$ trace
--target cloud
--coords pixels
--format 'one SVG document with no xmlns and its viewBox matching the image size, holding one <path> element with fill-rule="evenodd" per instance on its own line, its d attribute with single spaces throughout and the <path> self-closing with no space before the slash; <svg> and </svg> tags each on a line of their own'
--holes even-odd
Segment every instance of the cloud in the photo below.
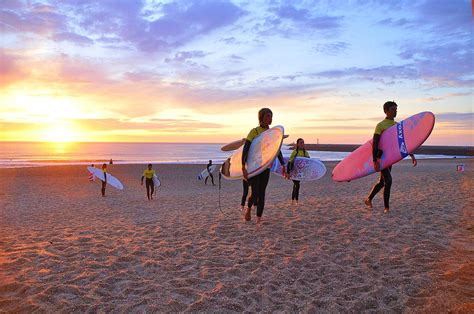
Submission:
<svg viewBox="0 0 474 314">
<path fill-rule="evenodd" d="M 78 45 L 91 45 L 95 42 L 89 38 L 85 36 L 83 36 L 73 33 L 68 32 L 64 32 L 62 33 L 58 33 L 53 35 L 53 37 L 52 37 L 54 41 L 66 41 L 74 43 Z"/>
<path fill-rule="evenodd" d="M 153 81 L 159 81 L 160 79 L 159 75 L 156 73 L 148 71 L 131 71 L 129 72 L 125 72 L 123 75 L 124 79 L 134 82 Z"/>
<path fill-rule="evenodd" d="M 379 82 L 386 84 L 393 84 L 393 81 L 387 81 L 387 79 L 393 80 L 398 79 L 406 79 L 413 80 L 419 78 L 418 70 L 411 64 L 405 64 L 407 65 L 387 66 L 383 66 L 371 68 L 361 68 L 355 67 L 338 70 L 331 70 L 307 74 L 309 76 L 315 78 L 320 77 L 330 79 L 338 79 L 346 77 L 355 79 Z"/>
<path fill-rule="evenodd" d="M 227 126 L 217 123 L 212 123 L 191 119 L 186 119 L 151 119 L 144 121 L 123 120 L 115 119 L 83 119 L 71 120 L 71 122 L 75 123 L 91 131 L 107 131 L 130 130 L 141 130 L 161 132 L 189 132 L 213 129 L 213 130 L 226 127 Z"/>
<path fill-rule="evenodd" d="M 463 113 L 453 112 L 448 112 L 444 113 L 439 113 L 435 115 L 436 123 L 441 124 L 443 128 L 449 129 L 468 130 L 472 131 L 474 126 L 474 113 L 472 112 Z"/>
<path fill-rule="evenodd" d="M 8 86 L 16 82 L 24 80 L 28 75 L 21 67 L 19 63 L 21 59 L 19 56 L 13 55 L 8 53 L 3 50 L 0 50 L 0 89 Z"/>
<path fill-rule="evenodd" d="M 466 78 L 474 75 L 474 68 L 472 67 L 473 55 L 471 39 L 457 42 L 446 42 L 443 40 L 426 43 L 418 43 L 407 45 L 402 47 L 399 56 L 403 59 L 411 61 L 414 67 L 418 71 L 420 78 L 430 81 L 439 86 L 472 86 L 474 80 Z"/>
<path fill-rule="evenodd" d="M 392 18 L 386 18 L 376 23 L 382 26 L 402 27 L 403 26 L 413 26 L 415 23 L 405 18 L 394 19 Z"/>
<path fill-rule="evenodd" d="M 329 55 L 335 56 L 347 50 L 350 45 L 348 43 L 339 41 L 340 42 L 336 42 L 327 44 L 318 44 L 314 47 L 315 51 Z"/>
<path fill-rule="evenodd" d="M 320 30 L 333 29 L 338 29 L 341 25 L 340 23 L 343 17 L 333 16 L 316 16 L 311 13 L 308 9 L 303 8 L 299 9 L 294 6 L 290 5 L 284 5 L 270 10 L 275 13 L 278 18 L 281 19 L 292 21 L 293 23 L 302 25 L 302 26 Z"/>
<path fill-rule="evenodd" d="M 15 33 L 20 32 L 28 32 L 42 35 L 52 33 L 59 30 L 67 30 L 66 16 L 56 12 L 55 8 L 51 6 L 39 5 L 33 5 L 31 6 L 18 8 L 13 11 L 11 9 L 3 8 L 0 12 L 0 23 L 1 31 L 6 33 L 13 32 Z"/>
<path fill-rule="evenodd" d="M 203 51 L 182 51 L 180 52 L 176 52 L 173 58 L 166 58 L 165 61 L 167 63 L 183 63 L 191 59 L 202 58 L 210 54 Z"/>
<path fill-rule="evenodd" d="M 153 5 L 144 10 L 145 3 L 141 1 L 99 1 L 78 7 L 74 5 L 74 0 L 68 3 L 78 17 L 80 26 L 92 34 L 97 34 L 111 36 L 119 38 L 124 42 L 130 43 L 140 50 L 146 52 L 153 52 L 166 51 L 183 45 L 203 35 L 225 26 L 230 25 L 240 18 L 245 12 L 229 1 L 178 1 Z"/>
<path fill-rule="evenodd" d="M 460 32 L 469 35 L 472 29 L 472 14 L 471 1 L 465 0 L 460 0 L 456 1 L 424 1 L 418 8 L 418 16 L 419 14 L 418 26 L 422 26 L 428 24 L 432 27 L 432 32 L 438 34 L 452 34 Z"/>
<path fill-rule="evenodd" d="M 474 94 L 471 92 L 459 92 L 457 93 L 451 93 L 443 95 L 427 97 L 425 98 L 421 98 L 420 101 L 425 102 L 430 102 L 439 101 L 447 99 L 454 97 L 472 96 Z"/>
</svg>

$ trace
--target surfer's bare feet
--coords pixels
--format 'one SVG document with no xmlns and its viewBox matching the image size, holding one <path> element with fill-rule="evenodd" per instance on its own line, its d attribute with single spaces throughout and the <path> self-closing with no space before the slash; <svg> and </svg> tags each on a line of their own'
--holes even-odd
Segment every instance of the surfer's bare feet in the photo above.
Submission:
<svg viewBox="0 0 474 314">
<path fill-rule="evenodd" d="M 259 217 L 257 216 L 256 222 L 257 226 L 260 226 L 261 224 L 261 217 Z"/>
<path fill-rule="evenodd" d="M 364 200 L 364 203 L 370 208 L 374 207 L 372 205 L 372 204 L 371 200 L 368 198 Z"/>
<path fill-rule="evenodd" d="M 244 205 L 241 205 L 241 211 L 244 211 L 245 207 Z"/>
<path fill-rule="evenodd" d="M 296 206 L 300 205 L 299 204 L 297 199 L 296 202 Z"/>
<path fill-rule="evenodd" d="M 246 221 L 250 221 L 251 219 L 251 208 L 247 208 L 245 212 L 245 216 L 244 217 Z"/>
<path fill-rule="evenodd" d="M 294 205 L 294 200 L 292 200 L 291 203 L 291 205 Z"/>
<path fill-rule="evenodd" d="M 384 211 L 384 213 L 389 213 L 390 212 L 389 208 L 385 208 Z"/>
</svg>

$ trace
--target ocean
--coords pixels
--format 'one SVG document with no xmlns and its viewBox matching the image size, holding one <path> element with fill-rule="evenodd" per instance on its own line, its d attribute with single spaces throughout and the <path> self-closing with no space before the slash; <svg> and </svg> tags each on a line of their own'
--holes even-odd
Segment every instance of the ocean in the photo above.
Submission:
<svg viewBox="0 0 474 314">
<path fill-rule="evenodd" d="M 230 156 L 232 152 L 222 152 L 219 148 L 225 144 L 193 143 L 118 143 L 114 142 L 104 143 L 53 143 L 31 142 L 0 142 L 0 168 L 34 167 L 52 165 L 82 165 L 107 163 L 112 159 L 114 164 L 142 164 L 146 163 L 161 164 L 206 164 L 211 159 L 215 163 L 222 163 Z M 326 161 L 340 161 L 350 153 L 344 152 L 309 151 L 311 157 Z M 417 159 L 430 158 L 452 158 L 452 156 L 432 155 L 417 155 Z M 286 145 L 282 145 L 282 152 L 284 156 L 289 156 L 291 152 Z"/>
</svg>

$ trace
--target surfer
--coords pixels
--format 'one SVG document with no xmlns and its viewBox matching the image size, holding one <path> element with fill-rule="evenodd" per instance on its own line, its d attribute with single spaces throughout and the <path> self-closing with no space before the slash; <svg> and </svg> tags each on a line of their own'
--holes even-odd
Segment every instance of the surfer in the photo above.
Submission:
<svg viewBox="0 0 474 314">
<path fill-rule="evenodd" d="M 104 181 L 102 181 L 102 185 L 101 192 L 103 197 L 105 197 L 105 192 L 107 181 L 107 164 L 105 163 L 103 163 L 102 167 L 102 171 L 104 174 Z"/>
<path fill-rule="evenodd" d="M 214 181 L 213 175 L 212 175 L 210 167 L 212 166 L 212 160 L 209 160 L 209 163 L 207 165 L 207 170 L 209 174 L 210 175 L 205 178 L 205 185 L 207 185 L 207 181 L 210 176 L 211 179 L 211 183 L 212 181 L 213 186 L 215 186 Z"/>
<path fill-rule="evenodd" d="M 288 163 L 287 176 L 288 179 L 290 175 L 289 175 L 294 166 L 294 161 L 296 157 L 299 157 L 310 158 L 309 153 L 305 150 L 304 141 L 302 138 L 298 138 L 295 149 L 290 156 Z M 294 184 L 293 183 L 292 200 L 292 206 L 294 203 L 295 200 L 297 206 L 298 204 L 299 193 L 300 185 L 300 181 L 298 180 L 292 180 Z"/>
<path fill-rule="evenodd" d="M 148 168 L 144 170 L 143 174 L 141 178 L 141 185 L 143 185 L 143 181 L 145 177 L 146 178 L 146 182 L 145 180 L 146 186 L 147 196 L 148 200 L 153 200 L 153 195 L 155 186 L 154 185 L 153 177 L 155 174 L 155 170 L 152 169 L 152 164 L 148 164 Z"/>
<path fill-rule="evenodd" d="M 259 126 L 250 130 L 246 138 L 242 155 L 242 170 L 244 179 L 248 181 L 252 191 L 252 203 L 257 205 L 257 224 L 260 224 L 265 204 L 265 194 L 270 174 L 270 168 L 268 168 L 261 173 L 249 179 L 247 171 L 245 166 L 252 141 L 260 134 L 268 129 L 272 122 L 272 111 L 268 108 L 263 108 L 258 111 Z M 286 173 L 284 165 L 284 161 L 281 150 L 278 155 L 279 162 L 282 166 L 282 175 L 286 177 Z M 251 207 L 247 207 L 245 214 L 245 220 L 247 221 L 251 220 Z"/>
<path fill-rule="evenodd" d="M 372 208 L 372 200 L 379 191 L 384 187 L 384 213 L 389 213 L 389 201 L 392 182 L 391 171 L 391 166 L 387 168 L 380 170 L 380 164 L 379 160 L 382 157 L 383 151 L 379 149 L 379 144 L 380 138 L 383 132 L 390 127 L 397 124 L 394 120 L 397 114 L 397 104 L 393 101 L 388 101 L 383 105 L 383 109 L 387 117 L 382 121 L 378 123 L 375 129 L 373 137 L 373 147 L 372 151 L 373 161 L 375 171 L 380 171 L 380 179 L 373 187 L 369 195 L 364 202 L 370 208 Z M 417 166 L 417 160 L 413 154 L 408 154 L 411 158 L 413 166 Z"/>
</svg>

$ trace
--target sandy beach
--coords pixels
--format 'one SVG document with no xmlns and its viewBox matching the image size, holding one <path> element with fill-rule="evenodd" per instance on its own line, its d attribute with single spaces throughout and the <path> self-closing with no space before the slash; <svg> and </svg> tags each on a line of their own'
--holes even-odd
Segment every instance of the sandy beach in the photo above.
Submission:
<svg viewBox="0 0 474 314">
<path fill-rule="evenodd" d="M 195 179 L 205 165 L 155 165 L 162 182 L 154 201 L 147 201 L 144 187 L 138 184 L 145 165 L 111 165 L 108 170 L 123 182 L 126 190 L 120 191 L 108 186 L 105 199 L 101 197 L 99 182 L 89 182 L 85 166 L 59 166 L 12 169 L 0 169 L 0 312 L 108 312 L 114 310 L 128 312 L 160 311 L 225 312 L 358 312 L 362 311 L 391 312 L 474 312 L 474 199 L 473 194 L 474 160 L 450 159 L 446 160 L 421 160 L 415 169 L 406 160 L 394 166 L 390 214 L 384 214 L 382 195 L 377 195 L 371 210 L 362 202 L 379 176 L 374 175 L 347 183 L 334 183 L 329 176 L 336 163 L 326 163 L 328 174 L 319 181 L 301 183 L 300 207 L 290 206 L 292 183 L 274 175 L 270 178 L 262 226 L 256 227 L 254 215 L 251 222 L 244 222 L 240 211 L 241 181 L 222 181 L 221 204 L 223 214 L 219 210 L 219 189 Z M 456 172 L 456 164 L 466 164 L 465 173 Z"/>
</svg>

